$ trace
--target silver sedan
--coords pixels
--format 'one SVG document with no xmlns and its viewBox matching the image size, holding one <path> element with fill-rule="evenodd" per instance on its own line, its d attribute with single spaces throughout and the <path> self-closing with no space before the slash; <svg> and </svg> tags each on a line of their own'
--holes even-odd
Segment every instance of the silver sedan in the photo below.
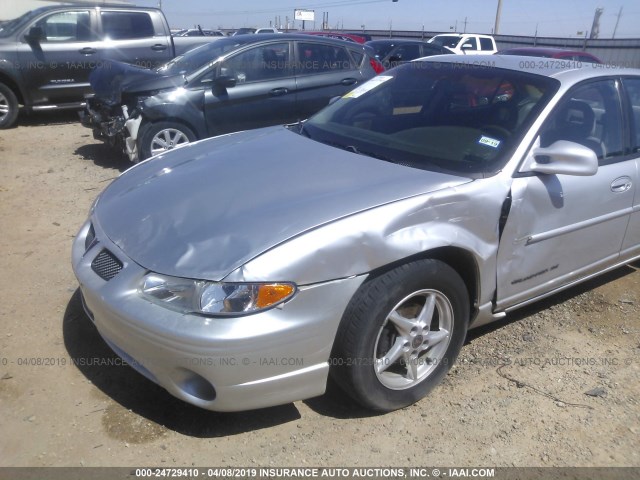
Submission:
<svg viewBox="0 0 640 480">
<path fill-rule="evenodd" d="M 461 349 L 468 329 L 504 317 L 507 312 L 640 257 L 640 195 L 637 190 L 640 162 L 640 72 L 564 62 L 538 62 L 525 57 L 477 56 L 467 63 L 458 56 L 440 56 L 405 64 L 364 83 L 308 120 L 298 124 L 237 133 L 193 143 L 133 166 L 100 194 L 73 244 L 73 264 L 87 312 L 105 341 L 133 367 L 180 399 L 207 409 L 223 411 L 254 409 L 322 395 L 330 375 L 353 398 L 370 409 L 390 411 L 419 401 L 443 379 Z"/>
</svg>

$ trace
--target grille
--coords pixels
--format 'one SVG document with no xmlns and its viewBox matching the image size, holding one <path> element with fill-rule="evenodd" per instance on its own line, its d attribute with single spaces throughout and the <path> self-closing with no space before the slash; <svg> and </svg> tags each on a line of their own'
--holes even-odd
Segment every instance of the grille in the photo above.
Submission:
<svg viewBox="0 0 640 480">
<path fill-rule="evenodd" d="M 108 281 L 115 277 L 122 269 L 123 265 L 112 253 L 105 249 L 103 249 L 92 262 L 91 265 L 92 270 L 104 280 Z"/>
<path fill-rule="evenodd" d="M 95 239 L 95 231 L 93 225 L 91 224 L 85 240 L 85 251 L 89 249 L 92 245 Z"/>
</svg>

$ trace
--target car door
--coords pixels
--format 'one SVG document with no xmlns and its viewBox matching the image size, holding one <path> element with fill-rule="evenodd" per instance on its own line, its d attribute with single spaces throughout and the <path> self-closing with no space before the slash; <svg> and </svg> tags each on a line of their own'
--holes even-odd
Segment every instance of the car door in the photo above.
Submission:
<svg viewBox="0 0 640 480">
<path fill-rule="evenodd" d="M 499 243 L 497 307 L 503 309 L 551 291 L 614 264 L 618 259 L 625 235 L 636 190 L 637 161 L 624 156 L 623 122 L 619 92 L 620 83 L 612 78 L 581 84 L 567 93 L 546 121 L 534 146 L 548 147 L 561 140 L 579 143 L 596 152 L 599 163 L 596 174 L 588 176 L 557 174 L 525 173 L 516 175 L 512 182 L 510 210 Z M 524 164 L 530 161 L 531 151 Z"/>
<path fill-rule="evenodd" d="M 102 8 L 99 15 L 102 37 L 102 55 L 104 59 L 115 60 L 133 64 L 147 68 L 157 67 L 171 59 L 173 55 L 168 32 L 164 32 L 164 25 L 158 16 L 146 11 L 112 10 Z"/>
<path fill-rule="evenodd" d="M 462 54 L 471 55 L 476 55 L 481 53 L 478 46 L 476 38 L 477 37 L 469 36 L 467 37 L 463 37 L 459 44 L 459 49 Z"/>
<path fill-rule="evenodd" d="M 329 104 L 331 98 L 343 95 L 355 87 L 363 78 L 355 62 L 350 55 L 347 48 L 341 45 L 310 41 L 295 41 L 296 46 L 295 50 L 297 119 L 305 119 Z"/>
<path fill-rule="evenodd" d="M 630 155 L 635 163 L 635 183 L 637 186 L 640 181 L 640 78 L 623 78 L 623 82 L 626 97 L 629 105 L 628 114 L 630 137 Z M 628 228 L 625 235 L 621 252 L 621 257 L 623 260 L 637 257 L 640 253 L 640 189 L 636 188 L 632 211 Z"/>
<path fill-rule="evenodd" d="M 56 104 L 79 103 L 83 100 L 84 93 L 90 93 L 89 74 L 98 61 L 94 9 L 90 8 L 77 9 L 71 8 L 64 11 L 52 12 L 39 18 L 30 24 L 22 33 L 17 48 L 17 56 L 23 79 L 24 91 L 30 92 L 32 98 L 30 103 L 35 106 Z"/>
<path fill-rule="evenodd" d="M 295 92 L 296 86 L 290 59 L 290 41 L 275 41 L 251 46 L 229 56 L 217 65 L 211 73 L 215 77 L 230 77 L 236 80 L 235 86 L 224 88 L 217 88 L 214 80 L 213 87 L 206 90 L 204 110 L 208 133 L 212 135 L 267 126 L 287 123 L 295 120 Z"/>
</svg>

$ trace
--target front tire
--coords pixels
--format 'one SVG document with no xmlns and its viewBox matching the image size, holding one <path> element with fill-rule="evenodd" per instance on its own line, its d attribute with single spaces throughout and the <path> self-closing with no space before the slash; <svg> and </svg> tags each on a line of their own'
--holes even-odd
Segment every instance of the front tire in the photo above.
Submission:
<svg viewBox="0 0 640 480">
<path fill-rule="evenodd" d="M 352 398 L 365 407 L 379 411 L 392 411 L 415 403 L 428 394 L 444 377 L 457 357 L 465 339 L 469 316 L 469 296 L 464 282 L 453 269 L 441 261 L 429 259 L 415 261 L 395 268 L 363 284 L 353 297 L 345 312 L 337 334 L 331 361 L 333 378 Z"/>
<path fill-rule="evenodd" d="M 4 84 L 0 82 L 0 129 L 6 129 L 13 126 L 18 116 L 19 110 L 19 104 L 16 96 L 10 88 Z"/>
<path fill-rule="evenodd" d="M 168 121 L 161 121 L 154 123 L 148 123 L 142 127 L 138 140 L 139 159 L 143 160 L 155 155 L 163 153 L 196 140 L 196 136 L 191 129 L 181 123 Z"/>
</svg>

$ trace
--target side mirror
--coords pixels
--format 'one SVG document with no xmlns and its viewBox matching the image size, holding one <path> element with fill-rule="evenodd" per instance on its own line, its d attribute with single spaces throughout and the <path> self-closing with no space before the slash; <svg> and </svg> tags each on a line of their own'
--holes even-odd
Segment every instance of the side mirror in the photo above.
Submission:
<svg viewBox="0 0 640 480">
<path fill-rule="evenodd" d="M 221 75 L 213 80 L 213 93 L 221 92 L 229 88 L 232 88 L 236 86 L 237 81 L 235 77 L 227 75 Z"/>
<path fill-rule="evenodd" d="M 559 140 L 555 142 L 548 147 L 539 147 L 539 139 L 536 146 L 532 150 L 527 163 L 522 171 L 528 171 L 545 174 L 561 174 L 579 176 L 590 176 L 595 174 L 598 169 L 598 160 L 595 152 L 587 147 L 571 141 Z"/>
<path fill-rule="evenodd" d="M 472 43 L 466 43 L 461 46 L 461 49 L 465 50 L 468 49 L 473 49 L 474 47 Z"/>
<path fill-rule="evenodd" d="M 46 36 L 43 28 L 38 26 L 33 26 L 29 31 L 25 37 L 29 42 L 33 42 L 38 43 L 41 41 L 46 39 Z"/>
</svg>

